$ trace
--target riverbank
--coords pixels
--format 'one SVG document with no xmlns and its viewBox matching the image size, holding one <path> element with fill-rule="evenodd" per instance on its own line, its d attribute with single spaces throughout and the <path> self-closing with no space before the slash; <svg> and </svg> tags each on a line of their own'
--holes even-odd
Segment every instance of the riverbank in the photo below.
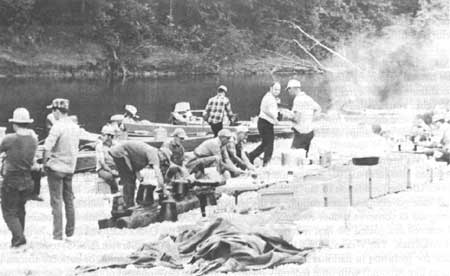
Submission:
<svg viewBox="0 0 450 276">
<path fill-rule="evenodd" d="M 434 177 L 434 182 L 414 186 L 405 192 L 392 194 L 372 200 L 362 202 L 352 207 L 316 207 L 311 207 L 297 215 L 297 222 L 286 229 L 280 219 L 279 213 L 261 212 L 243 215 L 230 212 L 212 214 L 209 207 L 207 211 L 213 217 L 217 215 L 224 216 L 237 223 L 247 223 L 250 229 L 261 227 L 280 235 L 297 247 L 312 246 L 318 248 L 307 257 L 307 262 L 301 266 L 291 264 L 254 272 L 238 272 L 230 275 L 353 275 L 448 275 L 449 253 L 450 238 L 446 234 L 450 226 L 449 211 L 450 203 L 450 186 L 446 185 L 450 176 L 446 169 Z M 110 229 L 98 230 L 97 220 L 109 216 L 110 209 L 106 194 L 101 194 L 96 185 L 96 174 L 79 174 L 74 177 L 74 187 L 77 223 L 76 235 L 74 241 L 51 244 L 51 211 L 45 177 L 43 180 L 42 193 L 45 202 L 28 202 L 27 207 L 27 218 L 26 235 L 30 245 L 25 252 L 16 252 L 8 248 L 9 242 L 9 233 L 4 224 L 0 224 L 0 266 L 4 275 L 73 275 L 76 265 L 99 264 L 112 258 L 126 257 L 143 243 L 153 241 L 163 234 L 175 234 L 190 226 L 205 223 L 198 209 L 180 215 L 177 223 L 168 222 L 151 224 L 147 227 L 136 229 Z M 125 269 L 108 269 L 86 275 L 190 275 L 187 270 L 174 270 L 162 267 L 147 269 L 140 269 L 130 266 Z M 239 211 L 257 203 L 257 192 L 243 194 L 239 198 Z M 233 198 L 225 194 L 220 198 L 218 207 L 234 208 Z M 277 148 L 286 146 L 291 140 L 276 140 Z M 280 159 L 279 151 L 274 158 Z M 219 273 L 211 273 L 210 275 L 222 275 Z"/>
<path fill-rule="evenodd" d="M 299 59 L 288 60 L 284 57 L 273 54 L 261 53 L 233 61 L 214 61 L 205 54 L 190 52 L 183 52 L 173 49 L 156 45 L 148 47 L 146 57 L 134 60 L 132 66 L 121 64 L 112 60 L 106 51 L 101 45 L 86 41 L 69 38 L 68 41 L 63 41 L 59 40 L 37 45 L 21 47 L 7 46 L 0 45 L 0 78 L 63 78 L 86 79 L 99 79 L 112 77 L 119 78 L 155 78 L 173 76 L 198 75 L 249 75 L 275 73 L 280 74 L 293 74 L 316 73 L 321 72 L 311 62 Z M 126 60 L 130 58 L 126 56 L 121 59 Z"/>
</svg>

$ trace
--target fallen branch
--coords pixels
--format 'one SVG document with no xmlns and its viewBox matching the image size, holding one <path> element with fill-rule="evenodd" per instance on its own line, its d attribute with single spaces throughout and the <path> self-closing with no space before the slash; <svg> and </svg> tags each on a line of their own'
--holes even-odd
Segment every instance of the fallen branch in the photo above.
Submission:
<svg viewBox="0 0 450 276">
<path fill-rule="evenodd" d="M 332 71 L 321 64 L 319 60 L 312 54 L 297 40 L 293 39 L 293 40 L 309 57 L 318 65 L 321 70 L 328 71 Z"/>
<path fill-rule="evenodd" d="M 278 20 L 278 21 L 286 23 L 292 26 L 299 31 L 304 35 L 329 52 L 338 57 L 344 61 L 351 66 L 359 71 L 365 71 L 348 59 L 342 55 L 323 44 L 318 40 L 311 35 L 306 32 L 298 25 L 291 21 L 285 20 Z"/>
</svg>

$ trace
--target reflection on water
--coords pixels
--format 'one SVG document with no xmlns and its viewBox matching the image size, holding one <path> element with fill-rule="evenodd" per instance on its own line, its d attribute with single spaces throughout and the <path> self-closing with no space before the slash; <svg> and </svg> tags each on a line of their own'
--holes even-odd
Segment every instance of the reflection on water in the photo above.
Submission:
<svg viewBox="0 0 450 276">
<path fill-rule="evenodd" d="M 48 79 L 26 80 L 0 80 L 0 125 L 7 125 L 7 121 L 10 117 L 14 108 L 21 106 L 28 108 L 36 122 L 34 127 L 38 130 L 44 126 L 45 118 L 48 112 L 45 107 L 53 98 L 58 97 L 68 98 L 71 102 L 71 114 L 78 115 L 80 124 L 90 131 L 97 132 L 113 113 L 122 113 L 124 104 L 132 104 L 137 106 L 139 115 L 144 119 L 157 122 L 167 122 L 169 114 L 176 102 L 189 101 L 192 109 L 203 109 L 208 99 L 216 93 L 216 87 L 221 83 L 228 87 L 228 94 L 234 112 L 238 113 L 241 119 L 247 119 L 258 114 L 260 100 L 272 82 L 272 76 L 231 77 L 213 76 L 206 77 L 186 78 L 176 78 L 153 80 L 130 80 L 124 83 L 101 80 L 54 80 Z M 304 90 L 309 92 L 326 110 L 329 104 L 329 90 L 326 79 L 321 75 L 308 75 L 300 77 Z M 283 89 L 281 96 L 282 104 L 291 105 L 292 100 Z M 286 87 L 287 79 L 281 79 L 282 87 Z"/>
</svg>

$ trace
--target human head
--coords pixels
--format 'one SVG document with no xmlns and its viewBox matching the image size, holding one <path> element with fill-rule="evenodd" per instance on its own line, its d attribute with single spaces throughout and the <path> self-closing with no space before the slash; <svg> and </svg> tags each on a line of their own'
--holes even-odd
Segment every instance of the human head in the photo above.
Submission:
<svg viewBox="0 0 450 276">
<path fill-rule="evenodd" d="M 248 127 L 241 125 L 240 125 L 236 127 L 236 134 L 237 142 L 244 141 L 244 143 L 247 139 L 248 133 Z"/>
<path fill-rule="evenodd" d="M 114 129 L 110 126 L 107 125 L 103 127 L 101 131 L 102 135 L 102 139 L 104 142 L 111 141 L 112 141 L 115 135 L 115 133 Z"/>
<path fill-rule="evenodd" d="M 66 116 L 67 116 L 69 109 L 69 99 L 57 98 L 53 100 L 51 104 L 47 106 L 47 109 L 51 109 L 54 116 L 56 120 L 59 120 L 61 117 Z"/>
<path fill-rule="evenodd" d="M 220 139 L 222 146 L 228 143 L 232 135 L 231 131 L 227 129 L 223 129 L 218 132 L 218 138 Z"/>
<path fill-rule="evenodd" d="M 29 124 L 33 123 L 34 121 L 30 116 L 29 112 L 26 108 L 20 107 L 14 110 L 13 114 L 13 118 L 10 118 L 8 121 L 13 124 L 13 128 L 15 132 L 18 128 L 25 128 L 29 126 Z"/>
<path fill-rule="evenodd" d="M 176 141 L 181 142 L 183 140 L 187 138 L 186 131 L 185 133 L 184 129 L 180 128 L 176 128 L 172 134 L 171 135 Z"/>
<path fill-rule="evenodd" d="M 279 95 L 281 91 L 281 86 L 280 82 L 275 82 L 271 85 L 270 90 L 270 91 L 275 97 L 279 96 Z"/>
<path fill-rule="evenodd" d="M 286 89 L 291 95 L 295 95 L 299 92 L 301 92 L 301 85 L 300 81 L 299 81 L 295 79 L 291 79 L 290 81 L 289 79 Z"/>
<path fill-rule="evenodd" d="M 121 124 L 124 118 L 124 115 L 120 114 L 115 114 L 110 117 L 110 122 L 113 124 L 117 124 L 117 125 Z"/>
<path fill-rule="evenodd" d="M 227 91 L 227 87 L 224 85 L 220 85 L 217 89 L 217 93 L 226 93 Z"/>
</svg>

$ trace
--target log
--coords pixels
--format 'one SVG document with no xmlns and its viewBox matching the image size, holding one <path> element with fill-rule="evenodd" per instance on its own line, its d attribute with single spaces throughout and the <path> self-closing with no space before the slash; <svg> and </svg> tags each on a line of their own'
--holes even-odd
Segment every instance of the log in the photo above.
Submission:
<svg viewBox="0 0 450 276">
<path fill-rule="evenodd" d="M 154 203 L 153 205 L 146 207 L 141 207 L 134 210 L 130 216 L 121 217 L 116 220 L 115 226 L 120 229 L 125 228 L 129 228 L 133 229 L 146 226 L 152 223 L 161 222 L 160 213 L 160 207 L 158 203 Z M 180 201 L 176 201 L 176 205 L 177 213 L 180 214 L 194 209 L 199 208 L 200 204 L 198 198 L 194 193 L 190 192 Z"/>
<path fill-rule="evenodd" d="M 118 218 L 116 224 L 117 228 L 121 229 L 124 228 L 129 228 L 133 229 L 146 226 L 150 224 L 158 221 L 159 215 L 159 205 L 160 204 L 156 203 L 151 206 L 147 207 L 143 207 L 138 209 L 133 210 L 133 213 L 129 216 Z"/>
</svg>

